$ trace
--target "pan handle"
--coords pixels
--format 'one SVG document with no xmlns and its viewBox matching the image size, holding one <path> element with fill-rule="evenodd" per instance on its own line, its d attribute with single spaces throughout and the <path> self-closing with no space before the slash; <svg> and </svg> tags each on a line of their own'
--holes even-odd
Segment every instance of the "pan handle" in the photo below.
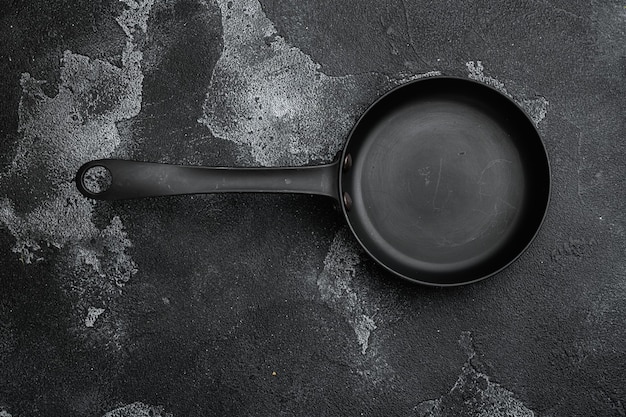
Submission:
<svg viewBox="0 0 626 417">
<path fill-rule="evenodd" d="M 78 171 L 76 177 L 77 188 L 84 196 L 99 200 L 113 200 L 188 194 L 235 192 L 299 193 L 321 195 L 338 199 L 338 187 L 339 161 L 324 165 L 299 167 L 275 168 L 241 168 L 188 166 L 110 159 L 101 159 L 85 163 Z"/>
</svg>

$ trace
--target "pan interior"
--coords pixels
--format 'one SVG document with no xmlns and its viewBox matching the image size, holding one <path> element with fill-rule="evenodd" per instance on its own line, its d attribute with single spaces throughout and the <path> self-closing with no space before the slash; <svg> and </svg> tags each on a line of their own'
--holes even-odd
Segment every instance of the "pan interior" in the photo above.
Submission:
<svg viewBox="0 0 626 417">
<path fill-rule="evenodd" d="M 515 259 L 531 241 L 543 218 L 549 195 L 549 170 L 544 148 L 533 125 L 525 114 L 507 98 L 489 87 L 461 79 L 434 79 L 417 82 L 394 90 L 370 108 L 353 131 L 345 151 L 353 160 L 353 167 L 341 177 L 342 190 L 350 195 L 353 202 L 347 218 L 357 238 L 370 254 L 387 268 L 409 279 L 436 285 L 452 285 L 476 280 L 494 273 Z"/>
</svg>

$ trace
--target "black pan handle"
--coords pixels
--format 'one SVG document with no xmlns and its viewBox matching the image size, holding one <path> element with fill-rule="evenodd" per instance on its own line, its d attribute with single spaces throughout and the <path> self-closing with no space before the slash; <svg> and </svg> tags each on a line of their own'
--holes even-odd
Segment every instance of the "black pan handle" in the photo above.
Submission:
<svg viewBox="0 0 626 417">
<path fill-rule="evenodd" d="M 103 159 L 86 162 L 77 172 L 76 183 L 80 192 L 87 197 L 100 200 L 113 200 L 188 194 L 237 192 L 297 193 L 322 195 L 338 199 L 338 187 L 339 161 L 324 165 L 299 167 L 277 168 L 242 168 L 187 166 L 110 159 Z M 93 186 L 94 172 L 104 173 L 108 180 L 103 189 Z"/>
</svg>

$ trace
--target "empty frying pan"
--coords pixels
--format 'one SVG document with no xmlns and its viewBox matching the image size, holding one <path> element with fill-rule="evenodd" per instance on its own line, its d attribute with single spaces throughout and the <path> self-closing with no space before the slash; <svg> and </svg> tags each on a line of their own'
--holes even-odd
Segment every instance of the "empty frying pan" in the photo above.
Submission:
<svg viewBox="0 0 626 417">
<path fill-rule="evenodd" d="M 453 77 L 436 77 L 417 80 L 395 88 L 374 102 L 354 126 L 338 159 L 329 165 L 279 168 L 240 168 L 185 166 L 107 159 L 91 161 L 83 165 L 77 173 L 77 187 L 86 197 L 108 200 L 187 194 L 226 192 L 306 193 L 327 196 L 337 201 L 354 236 L 370 256 L 393 274 L 417 283 L 438 286 L 450 286 L 474 282 L 495 274 L 510 264 L 528 247 L 543 222 L 550 196 L 550 168 L 545 148 L 537 131 L 528 116 L 510 99 L 496 90 L 479 82 Z M 91 186 L 89 180 L 99 171 L 108 175 L 109 181 L 104 190 Z"/>
</svg>

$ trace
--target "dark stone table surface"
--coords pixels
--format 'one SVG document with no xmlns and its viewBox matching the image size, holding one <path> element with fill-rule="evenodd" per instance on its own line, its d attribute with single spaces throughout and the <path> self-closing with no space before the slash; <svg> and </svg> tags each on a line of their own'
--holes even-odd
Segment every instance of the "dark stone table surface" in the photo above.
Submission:
<svg viewBox="0 0 626 417">
<path fill-rule="evenodd" d="M 323 0 L 36 0 L 0 2 L 0 416 L 484 416 L 624 416 L 626 412 L 626 127 L 626 2 L 614 0 L 384 0 L 334 1 Z M 362 252 L 329 199 L 304 195 L 224 194 L 97 202 L 81 197 L 72 181 L 78 167 L 89 159 L 112 158 L 213 166 L 305 165 L 332 161 L 361 112 L 385 91 L 408 80 L 439 74 L 473 78 L 506 92 L 534 119 L 552 163 L 552 201 L 543 227 L 531 246 L 509 269 L 470 286 L 438 289 L 410 284 L 389 275 Z"/>
</svg>

